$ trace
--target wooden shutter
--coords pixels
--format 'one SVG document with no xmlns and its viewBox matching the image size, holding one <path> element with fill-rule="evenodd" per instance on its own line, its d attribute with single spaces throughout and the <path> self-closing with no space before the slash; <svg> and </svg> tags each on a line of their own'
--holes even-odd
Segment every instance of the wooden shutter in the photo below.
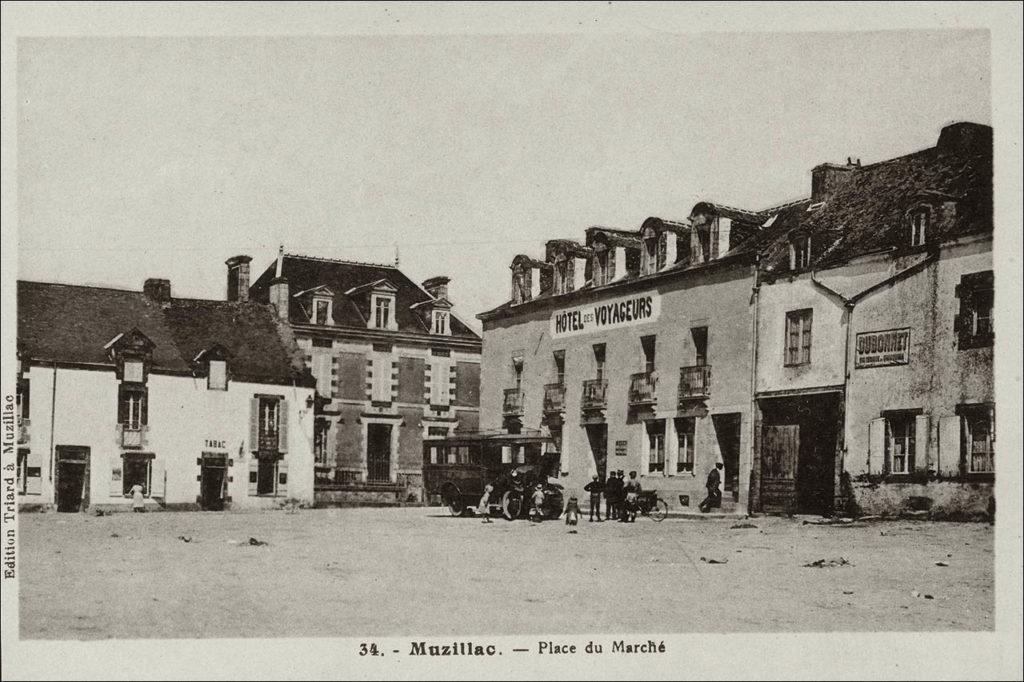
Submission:
<svg viewBox="0 0 1024 682">
<path fill-rule="evenodd" d="M 252 457 L 248 464 L 248 496 L 256 496 L 258 493 L 258 485 L 259 463 L 258 459 Z"/>
<path fill-rule="evenodd" d="M 164 498 L 166 494 L 165 468 L 163 460 L 157 459 L 153 459 L 150 463 L 150 492 L 149 497 L 154 498 Z"/>
<path fill-rule="evenodd" d="M 249 449 L 254 452 L 258 450 L 259 446 L 259 417 L 260 401 L 257 397 L 250 400 L 250 418 L 249 441 Z"/>
<path fill-rule="evenodd" d="M 869 432 L 868 441 L 868 473 L 877 472 L 881 472 L 885 470 L 886 451 L 886 420 L 882 418 L 870 420 L 868 427 Z"/>
<path fill-rule="evenodd" d="M 109 493 L 111 497 L 119 498 L 123 498 L 124 494 L 123 485 L 123 461 L 116 461 L 112 464 L 111 471 L 110 486 Z"/>
<path fill-rule="evenodd" d="M 928 469 L 929 458 L 930 428 L 930 415 L 921 414 L 916 416 L 915 421 L 915 470 L 924 471 Z"/>
<path fill-rule="evenodd" d="M 139 392 L 140 410 L 140 425 L 144 426 L 148 424 L 148 389 L 144 389 Z"/>
<path fill-rule="evenodd" d="M 456 362 L 456 405 L 475 407 L 479 407 L 480 375 L 480 364 L 471 362 Z"/>
<path fill-rule="evenodd" d="M 961 416 L 953 416 L 940 417 L 938 431 L 939 441 L 938 445 L 939 457 L 937 470 L 940 475 L 947 476 L 957 476 L 960 472 L 961 450 Z"/>
<path fill-rule="evenodd" d="M 399 366 L 398 379 L 398 401 L 408 403 L 424 403 L 425 362 L 422 358 L 400 357 L 398 362 Z"/>
<path fill-rule="evenodd" d="M 281 496 L 287 496 L 288 484 L 288 462 L 284 459 L 280 459 L 277 464 L 277 468 L 276 495 Z"/>
<path fill-rule="evenodd" d="M 123 385 L 119 385 L 118 396 L 117 395 L 118 404 L 117 406 L 118 424 L 126 424 L 128 421 L 128 407 L 125 392 Z"/>
<path fill-rule="evenodd" d="M 288 451 L 288 434 L 289 418 L 288 401 L 283 399 L 277 403 L 278 413 L 278 452 L 284 453 Z"/>
</svg>

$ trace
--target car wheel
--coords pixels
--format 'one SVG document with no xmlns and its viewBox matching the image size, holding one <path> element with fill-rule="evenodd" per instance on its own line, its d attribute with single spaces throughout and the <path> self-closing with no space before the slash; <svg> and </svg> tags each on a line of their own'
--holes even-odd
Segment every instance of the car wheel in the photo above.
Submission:
<svg viewBox="0 0 1024 682">
<path fill-rule="evenodd" d="M 564 507 L 564 498 L 562 494 L 558 492 L 547 491 L 545 502 L 546 510 L 546 517 L 549 519 L 558 519 L 562 514 Z"/>
<path fill-rule="evenodd" d="M 522 510 L 522 495 L 514 491 L 506 491 L 502 497 L 501 503 L 503 516 L 510 521 L 520 517 Z"/>
<path fill-rule="evenodd" d="M 448 508 L 452 516 L 459 517 L 463 516 L 465 512 L 465 505 L 463 504 L 460 492 L 457 487 L 453 485 L 449 485 L 442 491 L 442 498 L 445 504 Z"/>
</svg>

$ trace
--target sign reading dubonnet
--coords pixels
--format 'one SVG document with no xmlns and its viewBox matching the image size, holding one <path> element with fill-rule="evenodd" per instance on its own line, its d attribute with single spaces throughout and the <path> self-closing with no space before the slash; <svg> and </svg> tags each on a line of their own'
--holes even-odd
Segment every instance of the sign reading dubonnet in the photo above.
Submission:
<svg viewBox="0 0 1024 682">
<path fill-rule="evenodd" d="M 557 338 L 649 323 L 657 320 L 660 314 L 660 298 L 657 294 L 646 293 L 565 309 L 554 311 L 551 318 L 551 336 Z"/>
<path fill-rule="evenodd" d="M 909 363 L 910 333 L 910 328 L 904 328 L 857 334 L 855 353 L 855 369 L 905 364 Z"/>
</svg>

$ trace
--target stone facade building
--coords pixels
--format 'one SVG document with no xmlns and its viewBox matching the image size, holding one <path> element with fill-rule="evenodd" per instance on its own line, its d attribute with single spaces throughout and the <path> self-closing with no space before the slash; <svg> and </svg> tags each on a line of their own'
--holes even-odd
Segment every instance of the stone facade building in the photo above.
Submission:
<svg viewBox="0 0 1024 682">
<path fill-rule="evenodd" d="M 250 284 L 249 257 L 241 256 L 228 260 L 228 299 L 246 299 L 273 304 L 280 320 L 289 326 L 316 381 L 316 420 L 313 436 L 317 497 L 322 503 L 397 502 L 422 502 L 422 468 L 424 441 L 478 429 L 481 338 L 455 315 L 448 297 L 448 277 L 435 277 L 418 286 L 396 267 L 282 254 Z"/>
</svg>

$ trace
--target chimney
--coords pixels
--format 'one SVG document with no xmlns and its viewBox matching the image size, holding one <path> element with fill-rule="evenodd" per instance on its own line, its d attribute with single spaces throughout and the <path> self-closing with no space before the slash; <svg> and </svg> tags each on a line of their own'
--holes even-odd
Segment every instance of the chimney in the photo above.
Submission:
<svg viewBox="0 0 1024 682">
<path fill-rule="evenodd" d="M 283 245 L 280 245 L 275 272 L 275 277 L 269 282 L 269 296 L 270 302 L 276 309 L 278 318 L 285 323 L 289 320 L 289 304 L 290 300 L 288 280 L 283 275 L 283 260 L 284 256 Z"/>
<path fill-rule="evenodd" d="M 943 127 L 938 138 L 937 147 L 944 151 L 965 154 L 980 153 L 987 152 L 991 154 L 993 135 L 992 127 L 970 122 L 958 122 Z"/>
<path fill-rule="evenodd" d="M 229 259 L 225 262 L 228 268 L 227 279 L 227 301 L 247 302 L 249 297 L 250 267 L 251 257 L 246 255 L 239 255 Z"/>
<path fill-rule="evenodd" d="M 435 299 L 448 299 L 448 285 L 451 280 L 445 276 L 437 276 L 427 279 L 422 283 L 422 287 Z"/>
<path fill-rule="evenodd" d="M 833 196 L 840 186 L 853 176 L 854 172 L 860 168 L 859 158 L 855 163 L 852 158 L 848 158 L 848 162 L 844 165 L 827 163 L 821 164 L 812 169 L 812 181 L 811 202 L 816 203 L 826 201 Z"/>
<path fill-rule="evenodd" d="M 143 292 L 146 297 L 155 302 L 162 303 L 170 302 L 171 296 L 171 285 L 169 280 L 163 279 L 150 278 L 145 280 L 144 285 Z"/>
</svg>

